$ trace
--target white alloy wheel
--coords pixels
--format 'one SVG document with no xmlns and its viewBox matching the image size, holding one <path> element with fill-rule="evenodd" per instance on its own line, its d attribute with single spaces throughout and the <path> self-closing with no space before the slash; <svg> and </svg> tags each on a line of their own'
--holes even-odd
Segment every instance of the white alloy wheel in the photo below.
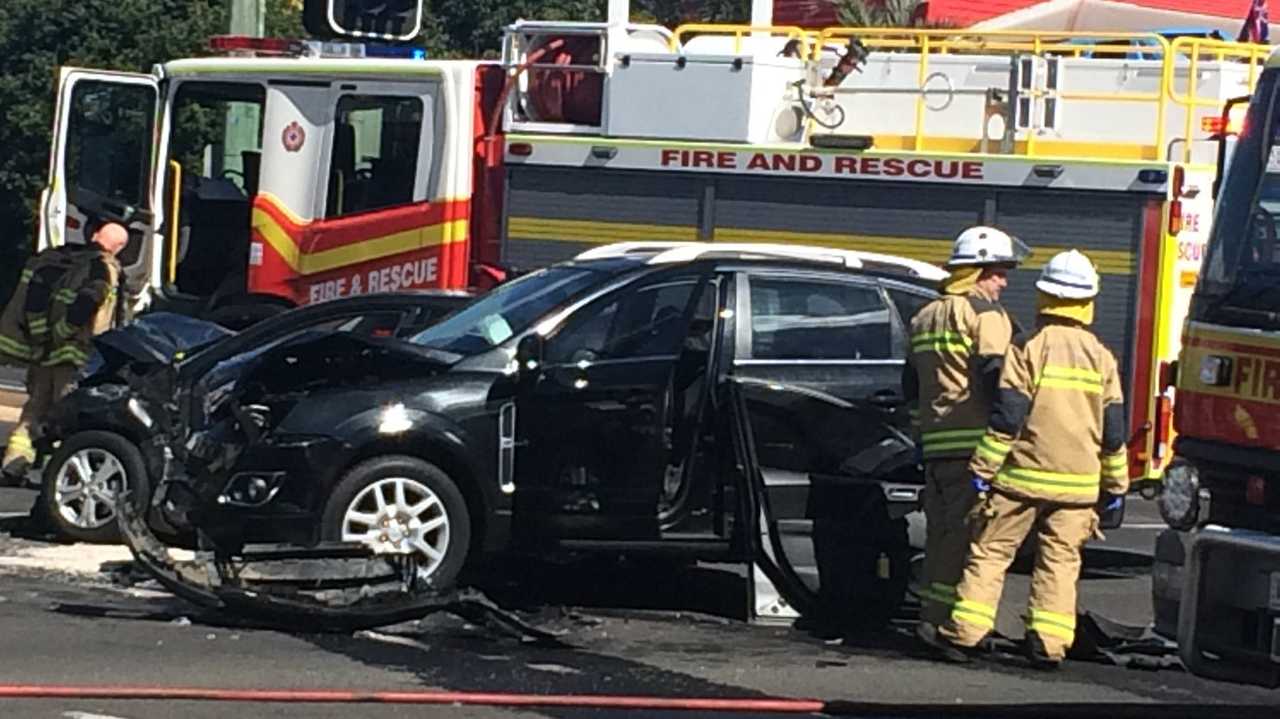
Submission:
<svg viewBox="0 0 1280 719">
<path fill-rule="evenodd" d="M 57 512 L 68 524 L 81 529 L 98 529 L 115 521 L 115 502 L 126 481 L 126 473 L 122 462 L 111 452 L 98 448 L 85 448 L 74 453 L 58 468 L 53 499 Z"/>
<path fill-rule="evenodd" d="M 359 491 L 344 512 L 342 523 L 342 541 L 362 542 L 378 554 L 416 554 L 419 562 L 419 578 L 429 577 L 440 567 L 449 549 L 450 535 L 449 517 L 444 504 L 432 490 L 417 480 L 401 477 L 386 477 L 378 480 Z"/>
</svg>

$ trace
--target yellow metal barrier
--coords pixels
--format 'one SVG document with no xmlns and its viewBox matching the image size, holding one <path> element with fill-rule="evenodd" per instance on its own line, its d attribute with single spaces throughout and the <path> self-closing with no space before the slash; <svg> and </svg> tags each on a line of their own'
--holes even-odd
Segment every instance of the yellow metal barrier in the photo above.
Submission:
<svg viewBox="0 0 1280 719">
<path fill-rule="evenodd" d="M 1176 38 L 1171 45 L 1172 62 L 1165 62 L 1164 69 L 1166 76 L 1164 83 L 1168 99 L 1183 108 L 1185 115 L 1184 138 L 1192 138 L 1195 130 L 1195 121 L 1198 108 L 1210 108 L 1220 112 L 1225 102 L 1216 98 L 1205 98 L 1198 95 L 1200 61 L 1248 63 L 1247 88 L 1251 94 L 1256 86 L 1260 71 L 1274 48 L 1266 45 L 1238 43 L 1200 38 Z M 1179 66 L 1179 58 L 1185 58 L 1187 76 L 1185 92 L 1179 92 L 1177 85 L 1177 70 Z M 1190 158 L 1191 147 L 1190 142 L 1183 142 L 1182 161 L 1186 162 Z"/>
<path fill-rule="evenodd" d="M 696 34 L 701 35 L 732 35 L 735 41 L 734 48 L 735 53 L 741 52 L 742 39 L 745 35 L 760 34 L 785 36 L 789 39 L 799 40 L 804 44 L 801 57 L 808 57 L 812 41 L 816 34 L 796 26 L 766 26 L 690 23 L 680 25 L 673 32 L 668 44 L 671 50 L 678 51 L 686 35 Z"/>
<path fill-rule="evenodd" d="M 835 27 L 821 31 L 814 45 L 813 60 L 818 60 L 823 49 L 836 41 L 856 36 L 870 51 L 914 51 L 918 56 L 918 82 L 921 93 L 916 102 L 915 123 L 910 144 L 916 150 L 926 149 L 924 84 L 929 75 L 929 55 L 980 54 L 1006 54 L 1021 53 L 1038 56 L 1082 57 L 1091 53 L 1127 54 L 1135 52 L 1159 55 L 1167 64 L 1172 50 L 1169 41 L 1158 34 L 1144 33 L 991 31 L 916 29 L 856 28 Z M 1140 153 L 1154 160 L 1164 145 L 1168 70 L 1162 72 L 1160 86 L 1156 92 L 1076 92 L 1060 91 L 1055 94 L 1062 101 L 1098 101 L 1154 104 L 1158 113 L 1152 146 Z M 1028 156 L 1036 156 L 1037 134 L 1028 132 L 1021 151 Z M 1103 143 L 1080 143 L 1082 147 L 1096 148 Z"/>
<path fill-rule="evenodd" d="M 825 52 L 856 36 L 870 51 L 915 53 L 918 57 L 918 91 L 911 133 L 884 139 L 887 144 L 900 143 L 900 149 L 964 151 L 964 139 L 932 136 L 926 131 L 927 101 L 924 90 L 930 74 L 930 60 L 932 56 L 964 54 L 1021 54 L 1075 58 L 1098 56 L 1125 59 L 1134 56 L 1161 63 L 1158 87 L 1151 92 L 1057 91 L 1054 95 L 1063 102 L 1139 103 L 1154 106 L 1156 118 L 1149 143 L 1074 142 L 1037 138 L 1036 132 L 1028 132 L 1015 151 L 1032 157 L 1052 154 L 1109 155 L 1143 159 L 1191 160 L 1192 143 L 1197 137 L 1197 112 L 1208 108 L 1221 109 L 1224 99 L 1200 96 L 1199 74 L 1206 62 L 1248 64 L 1248 91 L 1253 89 L 1272 47 L 1199 38 L 1178 38 L 1172 41 L 1154 33 L 1086 32 L 977 31 L 961 29 L 920 29 L 832 27 L 818 31 L 789 26 L 687 24 L 677 27 L 670 40 L 671 48 L 678 51 L 686 36 L 712 34 L 733 36 L 735 52 L 741 52 L 744 37 L 758 33 L 801 41 L 805 56 L 817 63 Z M 1174 107 L 1184 112 L 1180 154 L 1167 145 L 1167 122 Z M 1186 69 L 1186 82 L 1179 84 L 1180 71 Z M 874 87 L 862 91 L 875 93 Z"/>
</svg>

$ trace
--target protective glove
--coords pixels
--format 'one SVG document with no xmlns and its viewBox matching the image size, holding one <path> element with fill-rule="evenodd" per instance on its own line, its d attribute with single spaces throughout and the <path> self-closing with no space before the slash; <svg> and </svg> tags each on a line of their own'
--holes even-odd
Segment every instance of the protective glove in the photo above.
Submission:
<svg viewBox="0 0 1280 719">
<path fill-rule="evenodd" d="M 1118 510 L 1122 507 L 1124 500 L 1124 495 L 1116 494 L 1104 494 L 1101 498 L 1099 504 L 1103 512 L 1109 512 Z"/>
<path fill-rule="evenodd" d="M 974 489 L 980 494 L 986 494 L 991 490 L 991 486 L 989 482 L 981 477 L 975 476 L 971 478 L 971 483 Z"/>
</svg>

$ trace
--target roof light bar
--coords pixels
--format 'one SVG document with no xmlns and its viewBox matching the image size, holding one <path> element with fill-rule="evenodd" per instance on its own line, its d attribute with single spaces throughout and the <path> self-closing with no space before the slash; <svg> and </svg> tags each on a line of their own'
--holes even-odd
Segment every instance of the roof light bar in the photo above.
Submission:
<svg viewBox="0 0 1280 719">
<path fill-rule="evenodd" d="M 302 41 L 285 38 L 267 38 L 233 35 L 219 35 L 211 38 L 209 44 L 210 49 L 216 52 L 229 53 L 243 52 L 258 55 L 299 55 L 303 53 L 305 47 Z"/>
<path fill-rule="evenodd" d="M 384 59 L 404 59 L 421 60 L 427 57 L 427 48 L 377 43 L 359 43 L 308 41 L 284 38 L 265 38 L 230 35 L 212 36 L 209 45 L 213 51 L 226 54 L 244 54 L 258 56 L 278 56 L 355 59 L 371 58 Z"/>
</svg>

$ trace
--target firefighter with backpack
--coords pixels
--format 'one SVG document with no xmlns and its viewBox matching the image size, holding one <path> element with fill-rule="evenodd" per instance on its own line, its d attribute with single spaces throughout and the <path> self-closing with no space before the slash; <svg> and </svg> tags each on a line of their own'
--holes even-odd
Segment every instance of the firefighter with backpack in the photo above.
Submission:
<svg viewBox="0 0 1280 719">
<path fill-rule="evenodd" d="M 88 245 L 66 245 L 48 249 L 31 258 L 24 268 L 17 289 L 0 317 L 0 362 L 27 367 L 27 401 L 9 438 L 0 467 L 0 485 L 20 485 L 36 459 L 36 444 L 45 415 L 68 390 L 77 373 L 88 361 L 91 338 L 112 328 L 118 320 L 121 269 L 116 256 L 129 242 L 126 227 L 112 221 L 98 227 Z"/>
</svg>

